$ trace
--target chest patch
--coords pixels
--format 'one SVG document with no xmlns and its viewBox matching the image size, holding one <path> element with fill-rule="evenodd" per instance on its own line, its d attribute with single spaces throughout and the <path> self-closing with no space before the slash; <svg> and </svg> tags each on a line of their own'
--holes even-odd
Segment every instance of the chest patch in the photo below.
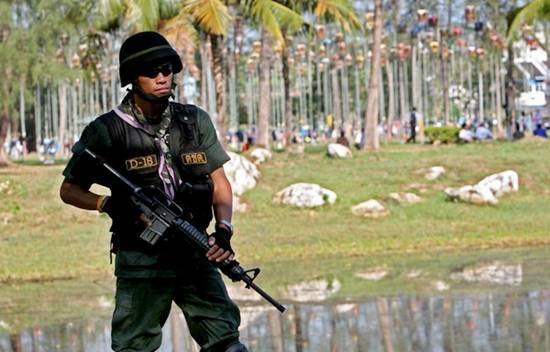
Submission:
<svg viewBox="0 0 550 352">
<path fill-rule="evenodd" d="M 199 153 L 185 153 L 181 154 L 181 158 L 184 165 L 193 165 L 206 164 L 207 162 L 207 158 L 206 153 L 202 152 L 197 152 Z"/>
<path fill-rule="evenodd" d="M 153 167 L 158 165 L 158 160 L 157 155 L 153 154 L 150 155 L 137 157 L 135 158 L 129 159 L 125 161 L 127 170 L 129 171 L 146 168 Z"/>
</svg>

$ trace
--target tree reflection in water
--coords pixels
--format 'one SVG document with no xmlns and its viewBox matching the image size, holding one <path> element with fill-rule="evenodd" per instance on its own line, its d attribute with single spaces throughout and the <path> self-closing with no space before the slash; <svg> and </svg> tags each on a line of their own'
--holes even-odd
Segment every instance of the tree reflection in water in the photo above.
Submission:
<svg viewBox="0 0 550 352">
<path fill-rule="evenodd" d="M 374 298 L 365 302 L 337 304 L 302 304 L 290 306 L 286 314 L 281 315 L 269 306 L 243 306 L 242 311 L 243 321 L 241 331 L 243 341 L 248 344 L 250 351 L 259 352 L 325 352 L 382 351 L 435 351 L 550 350 L 550 290 L 539 290 L 523 293 L 420 297 L 403 296 Z M 0 352 L 71 351 L 110 351 L 110 321 L 102 319 L 93 319 L 81 322 L 73 322 L 52 327 L 38 326 L 26 329 L 17 335 L 0 334 Z M 195 352 L 200 350 L 189 337 L 185 322 L 179 310 L 174 309 L 164 328 L 163 345 L 160 350 L 166 352 Z"/>
</svg>

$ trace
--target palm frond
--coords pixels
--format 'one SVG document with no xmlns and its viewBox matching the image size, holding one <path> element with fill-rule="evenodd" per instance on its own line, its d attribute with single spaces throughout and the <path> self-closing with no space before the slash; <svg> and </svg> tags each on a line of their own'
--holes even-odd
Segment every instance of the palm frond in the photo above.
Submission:
<svg viewBox="0 0 550 352">
<path fill-rule="evenodd" d="M 530 3 L 520 8 L 514 10 L 509 14 L 508 21 L 509 24 L 507 32 L 507 37 L 508 41 L 511 41 L 519 31 L 520 27 L 523 23 L 532 23 L 536 21 L 546 21 L 550 20 L 550 0 L 535 0 Z"/>
<path fill-rule="evenodd" d="M 140 19 L 138 23 L 138 28 L 141 30 L 155 30 L 160 20 L 159 0 L 139 0 L 137 5 L 140 9 L 141 15 Z"/>
<path fill-rule="evenodd" d="M 231 20 L 231 16 L 227 7 L 219 0 L 186 0 L 183 4 L 183 9 L 188 12 L 205 31 L 212 34 L 223 35 L 227 34 L 228 25 Z"/>
<path fill-rule="evenodd" d="M 361 28 L 361 24 L 359 20 L 355 14 L 351 5 L 348 0 L 319 0 L 315 6 L 314 13 L 316 17 L 321 18 L 328 16 L 334 17 L 339 24 L 343 27 L 345 31 L 350 32 L 354 28 Z"/>
<path fill-rule="evenodd" d="M 281 25 L 284 25 L 288 27 L 293 31 L 299 28 L 304 22 L 303 17 L 290 9 L 272 0 L 253 0 L 248 2 L 245 8 L 254 19 L 272 35 L 278 42 L 283 43 L 284 39 L 281 30 Z"/>
</svg>

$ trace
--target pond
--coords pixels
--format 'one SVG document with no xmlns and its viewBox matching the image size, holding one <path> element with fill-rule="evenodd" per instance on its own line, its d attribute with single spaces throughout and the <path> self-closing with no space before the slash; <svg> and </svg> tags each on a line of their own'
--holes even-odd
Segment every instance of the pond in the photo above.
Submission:
<svg viewBox="0 0 550 352">
<path fill-rule="evenodd" d="M 489 292 L 470 292 L 423 295 L 405 295 L 373 297 L 362 301 L 288 304 L 288 311 L 282 315 L 271 306 L 261 305 L 242 305 L 241 339 L 248 345 L 251 352 L 326 352 L 383 351 L 550 351 L 550 289 L 538 289 L 519 291 L 505 291 L 496 289 Z M 0 334 L 0 352 L 71 351 L 110 351 L 110 318 L 105 316 L 81 321 L 77 320 L 51 326 L 38 324 L 22 330 L 17 334 Z M 189 336 L 183 316 L 179 310 L 174 308 L 163 330 L 163 344 L 160 351 L 171 352 L 200 351 Z"/>
</svg>

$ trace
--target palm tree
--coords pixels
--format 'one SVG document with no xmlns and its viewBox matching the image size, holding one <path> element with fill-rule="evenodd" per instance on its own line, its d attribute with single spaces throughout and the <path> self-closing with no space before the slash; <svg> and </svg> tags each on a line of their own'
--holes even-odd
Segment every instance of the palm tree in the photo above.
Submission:
<svg viewBox="0 0 550 352">
<path fill-rule="evenodd" d="M 260 60 L 260 92 L 258 122 L 258 137 L 257 142 L 266 148 L 270 148 L 269 141 L 269 126 L 271 106 L 270 105 L 270 86 L 271 48 L 272 38 L 276 40 L 278 45 L 285 46 L 285 37 L 282 30 L 290 28 L 296 29 L 303 25 L 304 21 L 302 16 L 282 4 L 272 0 L 250 0 L 245 3 L 244 9 L 246 13 L 251 15 L 254 20 L 262 27 L 262 34 Z"/>
<path fill-rule="evenodd" d="M 378 122 L 378 112 L 379 86 L 381 55 L 381 50 L 380 50 L 382 35 L 383 17 L 382 0 L 375 0 L 374 31 L 373 37 L 374 37 L 372 48 L 372 58 L 370 72 L 367 106 L 367 111 L 365 119 L 365 140 L 364 149 L 379 150 Z"/>
</svg>

